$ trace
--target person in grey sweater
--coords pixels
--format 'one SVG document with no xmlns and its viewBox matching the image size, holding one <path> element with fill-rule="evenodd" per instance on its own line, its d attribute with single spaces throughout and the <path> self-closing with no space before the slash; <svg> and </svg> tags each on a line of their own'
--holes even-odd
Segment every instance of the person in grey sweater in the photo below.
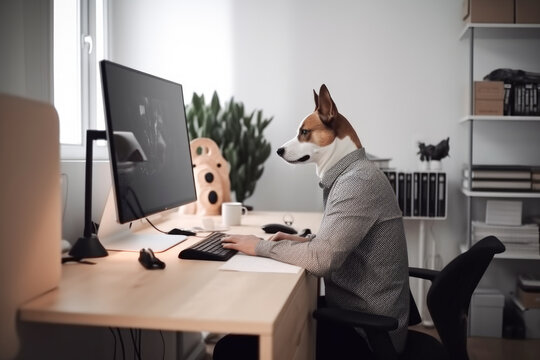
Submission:
<svg viewBox="0 0 540 360">
<path fill-rule="evenodd" d="M 298 136 L 278 150 L 278 154 L 291 163 L 306 162 L 315 162 L 323 194 L 324 212 L 319 232 L 306 238 L 279 232 L 267 240 L 248 235 L 232 235 L 223 239 L 223 247 L 235 249 L 247 254 L 267 257 L 303 267 L 311 273 L 324 279 L 325 289 L 325 306 L 334 307 L 390 316 L 398 319 L 398 328 L 389 334 L 397 351 L 402 351 L 405 345 L 409 313 L 409 290 L 407 249 L 401 212 L 392 188 L 384 173 L 369 160 L 355 132 L 345 118 L 338 113 L 327 89 L 323 84 L 319 97 L 315 93 L 316 110 L 301 123 Z M 326 331 L 324 336 L 318 336 L 317 342 L 324 341 L 337 331 Z M 327 138 L 333 133 L 333 140 L 328 144 L 317 143 L 321 137 Z M 336 338 L 353 339 L 356 334 L 339 334 Z M 326 349 L 335 355 L 335 344 L 329 344 Z M 347 351 L 362 348 L 357 342 Z M 363 333 L 358 331 L 358 341 L 363 341 Z M 368 344 L 362 351 L 369 352 Z M 342 342 L 338 346 L 348 346 Z M 327 132 L 322 135 L 315 132 Z"/>
</svg>

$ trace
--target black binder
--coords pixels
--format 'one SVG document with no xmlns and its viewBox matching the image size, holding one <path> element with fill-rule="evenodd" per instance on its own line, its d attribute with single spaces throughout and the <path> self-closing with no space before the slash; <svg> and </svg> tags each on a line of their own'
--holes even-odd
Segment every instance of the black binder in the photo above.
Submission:
<svg viewBox="0 0 540 360">
<path fill-rule="evenodd" d="M 428 187 L 429 183 L 428 178 L 428 174 L 427 172 L 424 172 L 420 173 L 420 196 L 419 200 L 420 204 L 420 216 L 423 217 L 427 217 L 428 215 Z"/>
<path fill-rule="evenodd" d="M 512 84 L 510 83 L 505 83 L 504 86 L 503 114 L 506 115 L 512 115 L 513 113 L 513 108 L 512 103 L 513 97 Z"/>
<path fill-rule="evenodd" d="M 385 170 L 384 173 L 387 177 L 395 194 L 397 194 L 396 179 L 396 172 L 394 171 Z"/>
<path fill-rule="evenodd" d="M 405 216 L 412 216 L 412 173 L 405 173 L 405 203 L 404 208 Z"/>
<path fill-rule="evenodd" d="M 435 217 L 436 215 L 437 199 L 437 173 L 429 173 L 429 181 L 428 202 L 428 216 L 431 217 Z"/>
<path fill-rule="evenodd" d="M 403 215 L 405 215 L 405 175 L 403 172 L 399 172 L 397 176 L 397 193 L 398 203 Z"/>
<path fill-rule="evenodd" d="M 446 187 L 446 173 L 438 173 L 438 179 L 437 181 L 438 185 L 437 208 L 436 216 L 439 217 L 445 217 L 446 215 L 446 194 L 447 196 Z"/>
<path fill-rule="evenodd" d="M 420 173 L 418 172 L 414 172 L 413 174 L 412 195 L 412 215 L 415 216 L 420 216 Z"/>
</svg>

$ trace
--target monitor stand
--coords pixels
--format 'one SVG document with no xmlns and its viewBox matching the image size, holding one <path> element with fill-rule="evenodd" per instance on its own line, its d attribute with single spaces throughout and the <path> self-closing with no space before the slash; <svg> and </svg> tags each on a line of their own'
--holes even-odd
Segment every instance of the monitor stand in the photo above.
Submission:
<svg viewBox="0 0 540 360">
<path fill-rule="evenodd" d="M 188 238 L 184 235 L 172 235 L 160 233 L 134 233 L 130 228 L 130 223 L 120 224 L 116 221 L 116 213 L 114 195 L 112 188 L 109 192 L 98 230 L 98 238 L 107 251 L 129 251 L 138 252 L 143 248 L 150 248 L 157 253 L 165 251 Z"/>
</svg>

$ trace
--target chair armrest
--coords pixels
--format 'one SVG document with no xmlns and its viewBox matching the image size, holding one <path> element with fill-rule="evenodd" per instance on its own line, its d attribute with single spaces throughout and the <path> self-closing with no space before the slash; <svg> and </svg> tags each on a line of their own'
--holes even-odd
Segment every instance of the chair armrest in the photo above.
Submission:
<svg viewBox="0 0 540 360">
<path fill-rule="evenodd" d="M 409 276 L 420 278 L 427 280 L 433 281 L 438 275 L 440 271 L 428 269 L 423 268 L 409 267 Z"/>
<path fill-rule="evenodd" d="M 323 321 L 327 321 L 355 327 L 372 328 L 385 331 L 395 330 L 398 326 L 398 321 L 394 318 L 382 315 L 370 314 L 358 311 L 348 310 L 333 308 L 321 308 L 314 311 L 313 316 L 318 320 Z"/>
</svg>

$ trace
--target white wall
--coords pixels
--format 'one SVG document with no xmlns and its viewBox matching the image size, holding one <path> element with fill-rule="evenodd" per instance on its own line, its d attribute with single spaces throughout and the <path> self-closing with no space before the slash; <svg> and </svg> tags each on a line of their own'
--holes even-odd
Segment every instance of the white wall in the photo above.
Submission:
<svg viewBox="0 0 540 360">
<path fill-rule="evenodd" d="M 435 143 L 450 136 L 451 156 L 442 163 L 449 173 L 450 199 L 448 220 L 427 225 L 431 233 L 436 232 L 445 258 L 452 258 L 465 235 L 464 201 L 458 190 L 458 178 L 466 144 L 465 128 L 457 124 L 466 104 L 464 91 L 467 81 L 467 43 L 458 40 L 462 25 L 460 18 L 461 2 L 440 0 L 382 1 L 325 1 L 301 0 L 291 1 L 207 0 L 195 2 L 179 2 L 171 0 L 131 2 L 115 1 L 111 10 L 112 60 L 165 76 L 184 84 L 185 98 L 190 99 L 192 90 L 210 93 L 215 88 L 219 90 L 223 100 L 232 95 L 251 109 L 263 109 L 265 115 L 275 117 L 266 134 L 274 150 L 294 135 L 302 118 L 314 109 L 312 89 L 318 90 L 322 82 L 328 86 L 340 112 L 352 122 L 368 152 L 393 158 L 392 166 L 414 170 L 417 166 L 417 141 Z M 312 165 L 290 166 L 272 153 L 254 196 L 247 201 L 257 209 L 318 211 L 322 209 L 321 193 Z M 407 221 L 407 232 L 411 263 L 416 263 L 417 221 Z M 228 73 L 230 83 L 217 74 Z M 211 62 L 206 56 L 211 53 Z"/>
<path fill-rule="evenodd" d="M 109 28 L 111 35 L 109 46 L 109 52 L 111 60 L 181 83 L 184 88 L 185 101 L 191 101 L 191 96 L 194 91 L 198 93 L 203 92 L 210 96 L 215 89 L 224 99 L 232 95 L 230 19 L 229 1 L 204 0 L 188 1 L 160 0 L 156 1 L 146 0 L 115 0 L 109 2 L 110 21 Z"/>
</svg>

